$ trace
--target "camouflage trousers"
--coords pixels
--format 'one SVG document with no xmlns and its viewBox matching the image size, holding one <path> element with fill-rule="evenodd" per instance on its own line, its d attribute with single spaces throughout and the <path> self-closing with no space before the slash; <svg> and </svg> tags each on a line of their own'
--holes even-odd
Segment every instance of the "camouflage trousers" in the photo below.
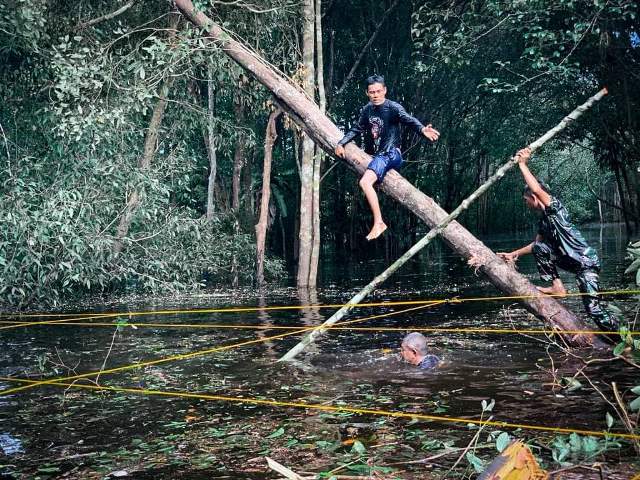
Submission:
<svg viewBox="0 0 640 480">
<path fill-rule="evenodd" d="M 540 276 L 543 281 L 552 281 L 559 278 L 557 267 L 575 274 L 579 291 L 583 294 L 581 298 L 586 311 L 601 330 L 608 332 L 617 332 L 619 327 L 617 321 L 606 309 L 601 303 L 598 296 L 599 286 L 599 266 L 587 266 L 566 255 L 556 255 L 551 246 L 544 242 L 534 242 L 532 250 Z"/>
</svg>

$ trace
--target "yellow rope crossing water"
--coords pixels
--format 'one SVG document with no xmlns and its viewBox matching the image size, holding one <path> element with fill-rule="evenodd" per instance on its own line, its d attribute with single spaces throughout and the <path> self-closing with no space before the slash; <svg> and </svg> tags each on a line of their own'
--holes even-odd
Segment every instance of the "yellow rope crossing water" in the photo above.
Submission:
<svg viewBox="0 0 640 480">
<path fill-rule="evenodd" d="M 12 313 L 3 313 L 0 317 L 9 318 L 75 317 L 84 316 L 93 316 L 103 318 L 107 318 L 123 316 L 165 315 L 184 314 L 231 313 L 261 312 L 294 310 L 340 308 L 350 305 L 355 308 L 401 306 L 409 306 L 429 304 L 435 302 L 458 303 L 492 301 L 519 300 L 527 300 L 539 298 L 535 295 L 528 295 L 508 296 L 470 297 L 454 297 L 447 299 L 426 299 L 403 301 L 392 301 L 349 304 L 318 304 L 296 305 L 267 306 L 232 307 L 206 309 L 186 309 L 109 312 L 97 313 L 93 312 L 75 313 L 32 313 L 28 314 Z M 640 294 L 640 290 L 614 290 L 598 292 L 598 296 L 606 296 L 635 295 Z M 561 298 L 580 297 L 591 294 L 579 292 L 573 292 L 562 295 L 545 295 L 545 296 Z M 41 322 L 21 322 L 18 326 L 39 324 Z"/>
<path fill-rule="evenodd" d="M 341 331 L 382 332 L 388 331 L 393 332 L 415 331 L 429 333 L 490 334 L 552 335 L 559 333 L 565 335 L 586 334 L 599 335 L 604 333 L 600 330 L 564 330 L 560 331 L 545 329 L 490 328 L 466 327 L 430 327 L 416 326 L 394 327 L 341 327 L 332 326 L 331 330 Z M 159 323 L 153 322 L 145 323 L 85 322 L 67 321 L 63 323 L 54 323 L 54 325 L 64 326 L 101 327 L 141 328 L 211 329 L 230 330 L 295 330 L 305 328 L 307 326 L 293 325 L 288 326 L 278 325 L 194 323 Z M 633 336 L 639 335 L 640 331 L 629 331 L 628 334 Z"/>
<path fill-rule="evenodd" d="M 154 360 L 146 361 L 99 371 L 95 371 L 82 374 L 39 381 L 24 386 L 7 389 L 0 391 L 0 396 L 6 395 L 33 388 L 40 385 L 48 385 L 100 375 L 101 376 L 108 374 L 161 364 L 173 361 L 187 359 L 236 348 L 248 345 L 261 343 L 302 333 L 316 329 L 318 326 L 311 326 L 281 334 L 262 338 L 249 340 L 238 343 L 183 354 L 179 354 Z M 390 312 L 358 319 L 342 322 L 338 325 L 344 325 L 397 315 L 437 305 L 446 301 L 435 301 L 430 304 L 410 308 L 394 312 Z"/>
<path fill-rule="evenodd" d="M 5 318 L 15 316 L 30 318 L 40 318 L 44 316 L 63 317 L 72 317 L 55 320 L 47 320 L 31 322 L 20 322 L 0 320 L 0 331 L 22 327 L 42 325 L 57 325 L 74 324 L 88 326 L 88 324 L 74 323 L 83 320 L 99 319 L 153 315 L 199 314 L 216 313 L 238 313 L 276 311 L 333 308 L 341 308 L 349 304 L 311 304 L 309 305 L 217 308 L 213 309 L 197 309 L 142 311 L 128 312 L 90 313 L 83 314 L 79 313 L 49 314 L 4 314 Z M 447 299 L 434 299 L 403 301 L 363 303 L 353 305 L 353 307 L 367 307 L 421 305 L 429 305 L 435 303 L 447 303 L 451 304 L 458 303 L 488 301 L 523 300 L 537 298 L 533 296 L 494 296 L 492 297 L 455 297 Z M 640 294 L 640 290 L 615 290 L 599 292 L 598 295 L 633 295 Z M 580 297 L 588 294 L 578 292 L 562 295 L 549 295 L 556 297 Z M 602 331 L 573 331 L 566 334 L 600 334 Z M 535 331 L 529 332 L 523 331 L 520 333 L 537 334 L 540 332 Z M 483 333 L 505 333 L 497 330 Z M 130 324 L 139 327 L 148 324 Z M 102 324 L 96 323 L 95 325 L 107 326 L 111 324 Z M 631 332 L 635 336 L 638 332 Z M 193 325 L 188 328 L 197 328 Z M 175 327 L 179 324 L 171 324 Z M 508 333 L 514 333 L 512 329 Z"/>
<path fill-rule="evenodd" d="M 458 423 L 466 425 L 484 425 L 499 428 L 520 429 L 567 434 L 574 433 L 582 435 L 624 439 L 631 440 L 640 440 L 640 435 L 626 433 L 561 427 L 553 427 L 538 425 L 490 420 L 483 420 L 459 417 L 448 417 L 412 412 L 392 411 L 388 410 L 317 404 L 294 401 L 284 401 L 216 395 L 201 393 L 135 388 L 105 386 L 60 382 L 50 384 L 62 387 L 131 394 L 183 398 L 270 406 L 277 407 L 306 409 L 342 413 L 350 413 L 422 420 L 444 423 Z M 38 386 L 41 382 L 31 380 L 0 377 L 0 381 L 12 381 Z"/>
<path fill-rule="evenodd" d="M 114 373 L 196 357 L 295 335 L 315 329 L 316 327 L 237 325 L 140 323 L 127 325 L 150 327 L 218 328 L 257 329 L 288 329 L 287 333 L 212 348 L 108 369 L 70 376 L 38 381 L 18 378 L 0 378 L 5 381 L 23 383 L 20 387 L 11 388 L 0 391 L 0 396 L 16 393 L 42 385 L 49 385 L 126 393 L 257 404 L 284 407 L 378 415 L 391 417 L 412 418 L 432 421 L 493 426 L 499 428 L 518 428 L 559 433 L 575 433 L 586 435 L 623 438 L 634 440 L 640 439 L 640 435 L 604 431 L 566 428 L 451 417 L 343 406 L 320 405 L 301 402 L 280 401 L 204 394 L 187 392 L 175 392 L 145 389 L 78 384 L 75 380 Z M 528 299 L 534 296 L 502 296 L 494 297 L 457 298 L 441 300 L 422 300 L 399 302 L 382 302 L 356 305 L 360 307 L 410 305 L 419 305 L 414 307 L 339 323 L 327 329 L 336 330 L 387 331 L 407 330 L 412 329 L 431 332 L 470 333 L 513 333 L 550 334 L 554 331 L 535 329 L 528 330 L 476 328 L 382 327 L 350 327 L 346 326 L 354 323 L 401 314 L 447 303 Z M 124 316 L 159 315 L 186 313 L 210 313 L 243 312 L 273 310 L 288 310 L 312 308 L 334 308 L 344 306 L 336 303 L 335 305 L 321 305 L 208 309 L 104 313 L 77 317 L 83 314 L 65 314 L 73 317 L 46 321 L 13 323 L 0 328 L 4 329 L 22 326 L 41 325 L 72 325 L 75 321 L 78 325 L 118 327 L 118 323 L 103 323 L 81 322 L 81 320 L 91 320 Z M 629 291 L 601 292 L 601 295 L 635 295 L 640 291 Z M 603 333 L 597 332 L 575 331 L 562 333 Z M 578 293 L 567 296 L 582 296 Z M 639 332 L 630 332 L 635 335 Z"/>
</svg>

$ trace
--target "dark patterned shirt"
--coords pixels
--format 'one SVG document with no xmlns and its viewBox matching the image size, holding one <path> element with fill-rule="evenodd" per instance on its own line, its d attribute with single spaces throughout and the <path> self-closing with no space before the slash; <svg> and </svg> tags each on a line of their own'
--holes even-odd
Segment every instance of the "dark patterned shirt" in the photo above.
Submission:
<svg viewBox="0 0 640 480">
<path fill-rule="evenodd" d="M 430 354 L 425 356 L 423 360 L 417 365 L 421 369 L 434 369 L 439 364 L 440 360 L 440 358 L 435 355 Z"/>
<path fill-rule="evenodd" d="M 385 153 L 401 146 L 401 125 L 407 125 L 419 134 L 424 126 L 419 120 L 407 113 L 402 105 L 387 99 L 383 104 L 377 106 L 370 102 L 362 108 L 359 119 L 344 136 L 339 142 L 339 145 L 344 145 L 352 140 L 357 136 L 364 133 L 364 150 L 370 154 Z"/>
<path fill-rule="evenodd" d="M 567 256 L 578 262 L 588 268 L 599 268 L 600 264 L 596 251 L 588 245 L 583 235 L 571 221 L 567 210 L 557 198 L 551 197 L 551 204 L 545 208 L 543 215 L 539 223 L 538 233 L 544 242 L 551 246 L 554 252 L 558 256 Z"/>
</svg>

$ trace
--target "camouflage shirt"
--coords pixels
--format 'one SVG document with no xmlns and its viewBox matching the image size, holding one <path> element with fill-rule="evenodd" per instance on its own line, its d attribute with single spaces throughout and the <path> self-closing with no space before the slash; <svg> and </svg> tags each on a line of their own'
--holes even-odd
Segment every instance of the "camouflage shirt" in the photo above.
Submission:
<svg viewBox="0 0 640 480">
<path fill-rule="evenodd" d="M 558 256 L 567 256 L 579 263 L 587 268 L 599 268 L 600 266 L 598 257 L 596 251 L 588 245 L 583 235 L 571 221 L 567 210 L 557 198 L 551 197 L 551 204 L 545 208 L 543 215 L 539 223 L 538 233 L 544 242 L 551 246 L 554 252 Z"/>
</svg>

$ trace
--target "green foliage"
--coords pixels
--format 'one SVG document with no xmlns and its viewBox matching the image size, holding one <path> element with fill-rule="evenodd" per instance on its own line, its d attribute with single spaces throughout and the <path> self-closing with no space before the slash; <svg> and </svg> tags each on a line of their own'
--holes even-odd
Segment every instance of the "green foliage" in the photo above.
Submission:
<svg viewBox="0 0 640 480">
<path fill-rule="evenodd" d="M 465 457 L 469 463 L 474 469 L 476 473 L 481 473 L 485 470 L 485 465 L 483 461 L 479 458 L 472 452 L 466 452 Z"/>
<path fill-rule="evenodd" d="M 553 460 L 562 465 L 566 463 L 570 460 L 575 461 L 585 461 L 592 458 L 610 448 L 619 448 L 620 444 L 607 439 L 581 435 L 573 433 L 568 436 L 562 435 L 555 437 L 551 445 Z"/>
<path fill-rule="evenodd" d="M 509 434 L 507 432 L 503 432 L 497 437 L 496 442 L 496 448 L 498 452 L 502 452 L 509 444 L 511 442 L 511 438 Z"/>
<path fill-rule="evenodd" d="M 44 303 L 56 304 L 82 294 L 126 291 L 160 292 L 188 290 L 209 284 L 223 284 L 235 277 L 246 283 L 253 281 L 254 249 L 252 220 L 246 230 L 236 230 L 236 217 L 221 203 L 212 222 L 204 220 L 208 161 L 203 139 L 206 122 L 206 84 L 200 85 L 197 79 L 205 78 L 208 64 L 214 64 L 217 106 L 215 123 L 219 178 L 222 189 L 230 176 L 233 153 L 239 130 L 248 149 L 257 144 L 254 123 L 263 135 L 262 119 L 269 111 L 259 109 L 243 125 L 236 125 L 232 102 L 238 97 L 248 106 L 261 103 L 265 93 L 255 85 L 248 85 L 239 96 L 235 91 L 239 69 L 213 44 L 208 44 L 183 20 L 173 38 L 167 31 L 166 5 L 134 6 L 123 15 L 86 29 L 77 28 L 78 23 L 118 9 L 120 3 L 107 1 L 83 6 L 81 21 L 63 5 L 43 0 L 16 0 L 0 5 L 0 83 L 0 118 L 2 150 L 0 212 L 0 304 L 23 307 Z M 161 96 L 168 99 L 150 169 L 140 170 L 139 164 L 151 114 Z M 133 190 L 139 192 L 141 202 L 135 212 L 121 255 L 112 254 L 117 227 L 128 197 Z M 267 257 L 264 270 L 270 280 L 284 276 L 283 261 Z M 245 34 L 262 27 L 246 18 L 236 24 Z M 239 17 L 235 8 L 223 13 L 231 19 Z M 271 27 L 269 37 L 278 36 Z M 274 9 L 273 17 L 283 15 Z"/>
<path fill-rule="evenodd" d="M 634 275 L 635 283 L 640 287 L 640 241 L 633 243 L 631 243 L 627 249 L 628 255 L 631 261 L 630 265 L 629 265 L 625 271 L 625 275 Z"/>
<path fill-rule="evenodd" d="M 631 411 L 639 411 L 640 409 L 640 386 L 637 386 L 633 388 L 632 387 L 631 391 L 635 396 L 636 394 L 636 398 L 632 400 L 629 404 L 629 407 Z"/>
</svg>

